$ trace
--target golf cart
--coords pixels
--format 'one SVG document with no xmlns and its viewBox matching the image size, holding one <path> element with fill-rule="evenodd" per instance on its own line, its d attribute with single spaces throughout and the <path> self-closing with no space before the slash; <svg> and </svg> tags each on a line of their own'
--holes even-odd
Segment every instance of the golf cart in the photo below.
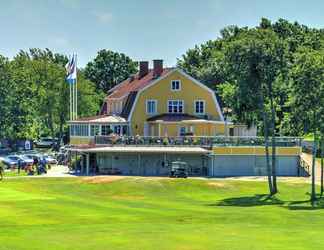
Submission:
<svg viewBox="0 0 324 250">
<path fill-rule="evenodd" d="M 188 164 L 186 162 L 176 161 L 171 163 L 171 168 L 169 177 L 172 178 L 187 178 L 188 176 Z"/>
</svg>

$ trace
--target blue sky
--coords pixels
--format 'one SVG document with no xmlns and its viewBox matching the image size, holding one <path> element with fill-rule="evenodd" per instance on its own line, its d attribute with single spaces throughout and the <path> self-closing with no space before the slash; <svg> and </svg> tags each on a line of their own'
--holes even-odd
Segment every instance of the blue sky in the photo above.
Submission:
<svg viewBox="0 0 324 250">
<path fill-rule="evenodd" d="M 324 7 L 324 0 L 194 0 L 122 0 L 116 1 L 108 0 L 0 0 L 0 54 L 11 58 L 21 49 L 25 50 L 31 47 L 49 48 L 56 52 L 67 54 L 74 52 L 78 54 L 80 66 L 84 66 L 87 62 L 95 57 L 97 51 L 104 48 L 125 53 L 135 60 L 141 60 L 164 59 L 166 65 L 171 66 L 175 65 L 176 61 L 187 49 L 211 39 L 217 38 L 221 29 L 228 25 L 235 24 L 241 26 L 254 26 L 258 24 L 261 17 L 266 17 L 272 20 L 276 20 L 280 17 L 315 27 L 323 27 L 324 21 L 323 11 Z"/>
</svg>

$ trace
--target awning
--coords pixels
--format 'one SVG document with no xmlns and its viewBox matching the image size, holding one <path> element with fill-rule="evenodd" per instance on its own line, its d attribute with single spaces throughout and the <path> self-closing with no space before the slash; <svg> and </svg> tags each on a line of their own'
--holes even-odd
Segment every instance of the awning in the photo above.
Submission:
<svg viewBox="0 0 324 250">
<path fill-rule="evenodd" d="M 162 114 L 151 117 L 146 120 L 149 122 L 160 121 L 173 122 L 178 121 L 191 120 L 196 119 L 200 119 L 199 117 L 187 114 L 184 114 L 179 113 L 175 114 Z"/>
<path fill-rule="evenodd" d="M 87 124 L 92 123 L 99 123 L 99 124 L 103 123 L 107 124 L 112 123 L 127 123 L 126 119 L 120 116 L 112 115 L 99 115 L 101 116 L 96 116 L 80 118 L 76 120 L 70 121 L 69 122 L 70 124 L 74 124 L 87 123 Z"/>
<path fill-rule="evenodd" d="M 189 124 L 195 123 L 197 124 L 202 123 L 207 124 L 205 123 L 214 124 L 225 124 L 226 122 L 218 120 L 214 120 L 204 119 L 204 118 L 188 114 L 161 114 L 148 118 L 147 121 L 151 123 L 185 123 Z M 234 124 L 231 122 L 227 122 L 228 125 Z"/>
</svg>

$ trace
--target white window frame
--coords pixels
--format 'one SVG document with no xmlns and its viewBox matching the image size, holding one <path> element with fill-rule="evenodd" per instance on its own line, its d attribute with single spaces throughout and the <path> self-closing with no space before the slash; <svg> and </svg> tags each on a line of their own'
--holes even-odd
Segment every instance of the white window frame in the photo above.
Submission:
<svg viewBox="0 0 324 250">
<path fill-rule="evenodd" d="M 98 124 L 89 124 L 89 128 L 90 132 L 89 130 L 89 135 L 92 137 L 100 135 L 100 125 Z"/>
<path fill-rule="evenodd" d="M 146 114 L 150 115 L 154 115 L 157 114 L 157 100 L 155 99 L 150 99 L 146 100 Z M 155 111 L 153 112 L 149 112 L 148 105 L 149 102 L 153 102 L 155 106 Z"/>
<path fill-rule="evenodd" d="M 184 100 L 180 100 L 179 99 L 175 100 L 168 100 L 167 103 L 167 110 L 169 114 L 181 114 L 185 113 L 185 104 Z M 178 111 L 179 109 L 179 105 L 180 107 L 179 103 L 182 102 L 182 112 L 173 112 L 173 108 L 172 109 L 170 113 L 169 106 L 169 102 L 173 102 L 176 101 L 178 102 Z M 171 106 L 173 107 L 173 105 Z"/>
<path fill-rule="evenodd" d="M 108 131 L 105 130 L 107 129 L 103 130 L 103 128 L 104 127 L 108 128 L 109 126 L 109 131 L 113 131 L 113 127 L 109 124 L 101 124 L 100 127 L 100 135 L 107 136 L 110 134 L 106 134 Z M 105 134 L 103 134 L 103 132 L 104 130 Z"/>
<path fill-rule="evenodd" d="M 170 85 L 171 92 L 172 91 L 181 91 L 182 87 L 181 84 L 182 86 L 181 81 L 182 80 L 171 80 Z M 178 82 L 179 84 L 179 88 L 177 89 L 173 89 L 173 82 Z"/>
<path fill-rule="evenodd" d="M 205 115 L 206 113 L 206 101 L 201 99 L 197 99 L 199 100 L 194 100 L 194 114 L 199 115 Z M 203 104 L 203 111 L 202 113 L 198 112 L 197 113 L 196 106 L 197 102 L 202 102 Z"/>
</svg>

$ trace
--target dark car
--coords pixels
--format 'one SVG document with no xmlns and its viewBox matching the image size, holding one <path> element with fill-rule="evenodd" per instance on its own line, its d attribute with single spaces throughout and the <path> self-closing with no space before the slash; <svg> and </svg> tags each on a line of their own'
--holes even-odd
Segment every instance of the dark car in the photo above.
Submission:
<svg viewBox="0 0 324 250">
<path fill-rule="evenodd" d="M 9 153 L 10 153 L 11 149 L 9 147 L 1 146 L 0 144 L 0 155 L 5 155 Z"/>
<path fill-rule="evenodd" d="M 175 161 L 177 162 L 172 162 L 171 167 L 171 169 L 169 177 L 174 178 L 187 178 L 188 176 L 188 166 L 186 162 Z"/>
</svg>

